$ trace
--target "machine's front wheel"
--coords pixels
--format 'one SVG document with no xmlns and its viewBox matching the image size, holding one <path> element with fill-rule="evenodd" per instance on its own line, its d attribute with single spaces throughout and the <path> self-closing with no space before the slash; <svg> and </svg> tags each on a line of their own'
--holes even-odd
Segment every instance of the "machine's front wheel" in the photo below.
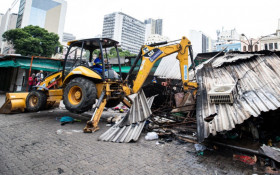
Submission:
<svg viewBox="0 0 280 175">
<path fill-rule="evenodd" d="M 65 88 L 63 96 L 63 101 L 65 106 L 68 111 L 75 113 L 82 113 L 87 111 L 91 109 L 96 100 L 96 95 L 97 93 L 95 84 L 92 81 L 82 77 L 77 77 L 79 78 L 75 78 L 68 83 Z"/>
<path fill-rule="evenodd" d="M 46 105 L 47 101 L 47 97 L 45 93 L 41 91 L 31 91 L 28 95 L 26 99 L 26 107 L 27 111 L 32 112 L 36 112 L 40 110 L 44 109 L 44 108 Z"/>
</svg>

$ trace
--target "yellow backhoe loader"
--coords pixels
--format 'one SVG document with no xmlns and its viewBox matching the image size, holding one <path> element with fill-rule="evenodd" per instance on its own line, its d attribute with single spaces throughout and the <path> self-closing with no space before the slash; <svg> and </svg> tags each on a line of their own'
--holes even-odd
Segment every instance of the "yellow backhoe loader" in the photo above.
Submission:
<svg viewBox="0 0 280 175">
<path fill-rule="evenodd" d="M 192 54 L 191 43 L 185 36 L 177 43 L 163 42 L 142 46 L 138 55 L 125 80 L 122 80 L 120 59 L 118 49 L 118 42 L 107 38 L 98 38 L 78 40 L 72 41 L 68 43 L 68 50 L 64 60 L 63 70 L 46 77 L 44 81 L 38 86 L 36 90 L 29 93 L 8 93 L 6 96 L 6 101 L 0 112 L 8 113 L 18 109 L 22 111 L 26 110 L 35 112 L 59 103 L 62 99 L 67 110 L 74 113 L 82 113 L 91 109 L 98 99 L 95 110 L 92 117 L 84 129 L 84 132 L 92 132 L 98 130 L 98 123 L 105 106 L 108 107 L 113 107 L 122 102 L 130 108 L 132 102 L 128 96 L 139 91 L 141 88 L 156 61 L 164 57 L 173 53 L 178 53 L 177 58 L 180 63 L 180 70 L 182 79 L 182 83 L 184 91 L 192 90 L 192 93 L 196 94 L 197 83 L 193 82 L 189 82 L 188 63 L 189 50 L 191 59 L 193 60 Z M 109 48 L 115 48 L 118 56 L 119 69 L 120 75 L 109 67 L 107 51 Z M 131 89 L 128 83 L 128 79 L 139 60 L 143 60 Z M 101 54 L 101 64 L 92 66 L 93 52 L 98 48 Z"/>
</svg>

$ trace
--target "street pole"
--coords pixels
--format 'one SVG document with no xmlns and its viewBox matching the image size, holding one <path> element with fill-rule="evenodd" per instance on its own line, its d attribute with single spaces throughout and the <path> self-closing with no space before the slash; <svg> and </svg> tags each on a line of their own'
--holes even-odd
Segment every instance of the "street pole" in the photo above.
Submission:
<svg viewBox="0 0 280 175">
<path fill-rule="evenodd" d="M 251 37 L 250 44 L 250 49 L 251 47 L 250 52 L 254 52 L 253 51 L 252 39 Z"/>
</svg>

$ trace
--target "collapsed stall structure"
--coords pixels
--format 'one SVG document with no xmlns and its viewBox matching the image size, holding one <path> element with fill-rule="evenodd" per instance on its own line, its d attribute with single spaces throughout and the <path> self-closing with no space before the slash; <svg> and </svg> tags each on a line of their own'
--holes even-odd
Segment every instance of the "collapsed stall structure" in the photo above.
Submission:
<svg viewBox="0 0 280 175">
<path fill-rule="evenodd" d="M 215 135 L 219 132 L 231 130 L 238 124 L 242 123 L 250 117 L 258 117 L 262 112 L 266 112 L 280 108 L 280 59 L 278 55 L 272 52 L 263 53 L 226 53 L 225 55 L 213 58 L 204 63 L 197 72 L 197 80 L 200 86 L 198 92 L 196 113 L 198 129 L 197 137 L 200 142 L 207 138 L 210 134 Z M 232 92 L 233 100 L 232 104 L 226 103 L 212 103 L 209 98 L 209 92 L 214 88 L 222 85 L 234 85 Z"/>
<path fill-rule="evenodd" d="M 196 100 L 197 140 L 200 142 L 212 135 L 214 136 L 224 131 L 229 131 L 235 128 L 238 124 L 242 124 L 246 120 L 252 117 L 258 117 L 265 112 L 277 110 L 280 106 L 280 60 L 278 52 L 253 52 L 255 53 L 237 52 L 225 53 L 221 52 L 213 56 L 213 53 L 205 54 L 198 54 L 196 58 L 208 60 L 198 66 L 197 65 L 195 76 L 191 77 L 194 73 L 190 73 L 190 77 L 199 84 Z M 173 71 L 169 71 L 171 66 L 176 66 L 176 63 L 172 64 L 172 58 L 163 59 L 154 75 L 164 78 L 180 79 L 180 74 L 173 69 Z M 229 97 L 228 101 L 211 100 L 210 96 L 208 95 L 214 92 L 217 96 L 227 94 Z M 165 67 L 169 64 L 169 68 Z"/>
</svg>

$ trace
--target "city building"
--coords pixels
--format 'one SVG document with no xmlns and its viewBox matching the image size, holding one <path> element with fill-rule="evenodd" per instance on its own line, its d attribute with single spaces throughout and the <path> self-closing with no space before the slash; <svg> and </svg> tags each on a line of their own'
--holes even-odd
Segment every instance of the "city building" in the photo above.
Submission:
<svg viewBox="0 0 280 175">
<path fill-rule="evenodd" d="M 216 51 L 220 51 L 224 50 L 225 52 L 236 51 L 241 51 L 241 43 L 239 42 L 235 42 L 237 43 L 228 43 L 216 45 Z"/>
<path fill-rule="evenodd" d="M 50 32 L 52 32 L 58 34 L 60 38 L 60 42 L 62 41 L 63 37 L 64 28 L 66 12 L 67 8 L 67 2 L 64 0 L 21 0 L 19 6 L 18 17 L 16 25 L 17 28 L 22 28 L 29 25 L 39 26 L 42 28 L 44 28 Z"/>
<path fill-rule="evenodd" d="M 237 40 L 237 42 L 240 38 L 240 36 L 237 32 L 236 29 L 228 30 L 224 30 L 224 28 L 222 28 L 222 31 L 218 30 L 216 31 L 217 35 L 217 40 L 220 41 L 232 41 Z"/>
<path fill-rule="evenodd" d="M 224 30 L 223 27 L 221 31 L 219 30 L 216 31 L 217 35 L 217 40 L 213 42 L 212 49 L 214 51 L 220 51 L 224 50 L 225 52 L 232 51 L 241 51 L 241 45 L 240 36 L 237 31 L 236 29 L 228 30 Z"/>
<path fill-rule="evenodd" d="M 16 23 L 18 15 L 14 13 L 11 13 L 11 9 L 8 9 L 4 16 L 3 13 L 0 18 L 1 18 L 0 29 L 0 53 L 3 54 L 11 54 L 15 51 L 14 50 L 8 43 L 3 41 L 2 35 L 3 35 L 5 31 L 16 28 Z"/>
<path fill-rule="evenodd" d="M 0 13 L 0 26 L 2 21 L 4 14 L 2 13 Z"/>
<path fill-rule="evenodd" d="M 69 41 L 75 40 L 76 38 L 77 37 L 70 33 L 63 33 L 63 37 L 62 41 L 63 43 L 67 43 Z"/>
<path fill-rule="evenodd" d="M 119 42 L 120 42 L 121 47 L 123 50 L 127 50 L 131 52 L 132 53 L 136 54 L 139 52 L 140 48 L 144 43 L 145 37 L 145 24 L 141 21 L 134 18 L 121 12 L 114 12 L 116 13 L 109 14 L 104 16 L 103 26 L 102 37 L 104 38 L 108 38 L 113 39 Z"/>
<path fill-rule="evenodd" d="M 280 18 L 278 21 L 278 30 L 277 28 L 276 33 L 269 35 L 261 37 L 260 41 L 261 49 L 262 50 L 274 50 L 279 51 L 280 49 Z"/>
<path fill-rule="evenodd" d="M 169 38 L 165 36 L 162 36 L 158 34 L 151 34 L 147 39 L 145 42 L 145 45 L 148 45 L 154 43 L 166 41 L 169 41 Z"/>
<path fill-rule="evenodd" d="M 188 38 L 191 42 L 192 43 L 192 47 L 193 51 L 195 54 L 200 53 L 210 52 L 211 50 L 211 42 L 212 42 L 211 38 L 204 34 L 203 32 L 194 30 L 190 30 L 188 34 Z"/>
<path fill-rule="evenodd" d="M 155 34 L 162 35 L 162 19 L 157 19 L 155 20 L 151 18 L 148 19 L 144 21 L 145 25 L 145 41 L 147 40 L 150 35 Z"/>
</svg>

